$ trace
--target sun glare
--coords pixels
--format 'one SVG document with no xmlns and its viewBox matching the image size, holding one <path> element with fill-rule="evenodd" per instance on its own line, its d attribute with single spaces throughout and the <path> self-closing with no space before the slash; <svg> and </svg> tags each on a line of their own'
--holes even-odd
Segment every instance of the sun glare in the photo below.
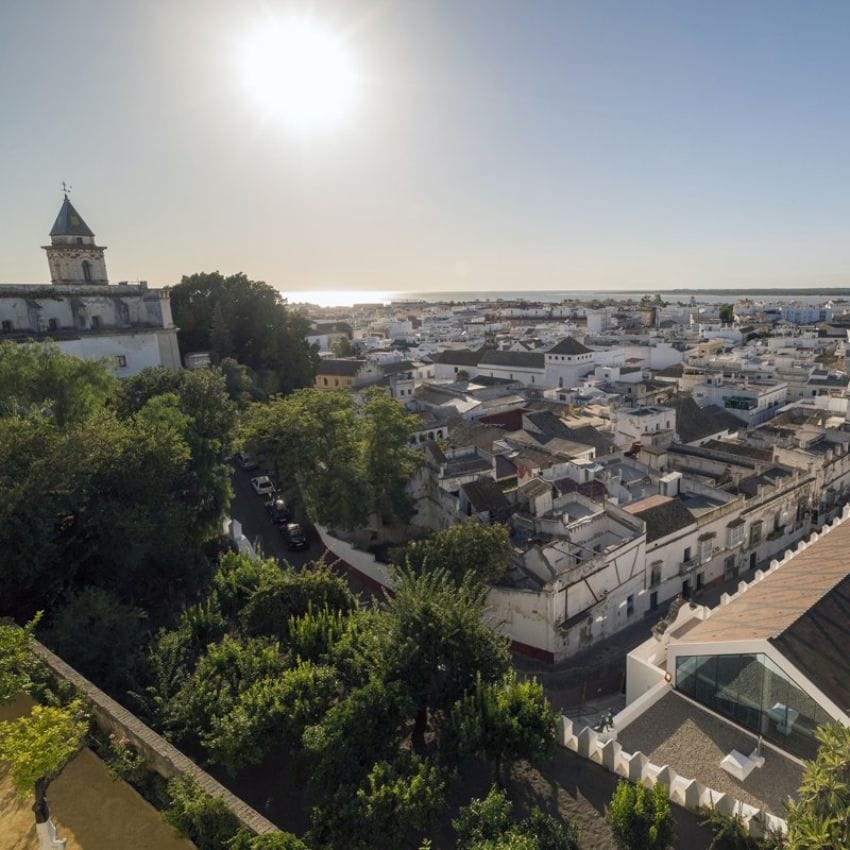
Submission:
<svg viewBox="0 0 850 850">
<path fill-rule="evenodd" d="M 279 120 L 299 130 L 309 131 L 334 126 L 349 114 L 355 102 L 358 81 L 353 60 L 346 44 L 338 35 L 308 19 L 292 19 L 276 22 L 257 30 L 244 46 L 242 57 L 243 80 L 248 93 L 268 117 Z"/>
</svg>

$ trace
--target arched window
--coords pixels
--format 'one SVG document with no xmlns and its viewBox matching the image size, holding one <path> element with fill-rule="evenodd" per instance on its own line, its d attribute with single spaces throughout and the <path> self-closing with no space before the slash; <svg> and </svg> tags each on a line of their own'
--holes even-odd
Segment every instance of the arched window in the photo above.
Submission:
<svg viewBox="0 0 850 850">
<path fill-rule="evenodd" d="M 83 260 L 82 265 L 82 269 L 85 282 L 91 282 L 92 279 L 91 274 L 91 268 L 89 260 Z"/>
</svg>

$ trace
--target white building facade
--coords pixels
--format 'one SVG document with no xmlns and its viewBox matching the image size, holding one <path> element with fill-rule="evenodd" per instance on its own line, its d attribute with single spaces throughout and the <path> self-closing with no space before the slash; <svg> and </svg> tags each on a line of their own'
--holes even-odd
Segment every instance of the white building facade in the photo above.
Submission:
<svg viewBox="0 0 850 850">
<path fill-rule="evenodd" d="M 67 354 L 85 359 L 104 359 L 120 377 L 134 375 L 146 368 L 163 366 L 173 371 L 180 369 L 180 355 L 177 340 L 177 329 L 173 323 L 168 290 L 149 289 L 146 283 L 109 285 L 104 258 L 105 248 L 96 244 L 93 234 L 66 197 L 51 231 L 51 245 L 45 246 L 51 277 L 51 284 L 0 284 L 0 339 L 20 342 L 52 340 Z"/>
</svg>

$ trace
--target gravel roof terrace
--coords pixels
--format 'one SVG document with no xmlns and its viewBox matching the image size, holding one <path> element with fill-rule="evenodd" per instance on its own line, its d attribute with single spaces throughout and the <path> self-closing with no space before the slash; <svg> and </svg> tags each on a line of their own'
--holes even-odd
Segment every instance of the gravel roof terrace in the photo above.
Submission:
<svg viewBox="0 0 850 850">
<path fill-rule="evenodd" d="M 695 779 L 707 786 L 749 804 L 766 809 L 773 814 L 784 818 L 784 803 L 790 795 L 795 797 L 802 780 L 803 768 L 798 762 L 784 756 L 767 745 L 763 745 L 764 766 L 753 770 L 744 782 L 740 782 L 720 767 L 721 760 L 734 749 L 748 756 L 756 747 L 756 736 L 744 731 L 696 705 L 672 690 L 618 734 L 617 738 L 626 752 L 641 752 L 648 756 L 651 762 L 659 766 L 669 765 L 682 776 Z"/>
</svg>

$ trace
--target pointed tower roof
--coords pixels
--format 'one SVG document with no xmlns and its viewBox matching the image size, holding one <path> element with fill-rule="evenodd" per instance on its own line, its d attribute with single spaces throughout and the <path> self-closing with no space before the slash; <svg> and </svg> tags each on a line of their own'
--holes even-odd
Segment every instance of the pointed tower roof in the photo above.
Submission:
<svg viewBox="0 0 850 850">
<path fill-rule="evenodd" d="M 50 232 L 50 237 L 63 236 L 71 236 L 94 237 L 93 233 L 86 224 L 70 202 L 66 195 L 54 224 Z"/>
</svg>

